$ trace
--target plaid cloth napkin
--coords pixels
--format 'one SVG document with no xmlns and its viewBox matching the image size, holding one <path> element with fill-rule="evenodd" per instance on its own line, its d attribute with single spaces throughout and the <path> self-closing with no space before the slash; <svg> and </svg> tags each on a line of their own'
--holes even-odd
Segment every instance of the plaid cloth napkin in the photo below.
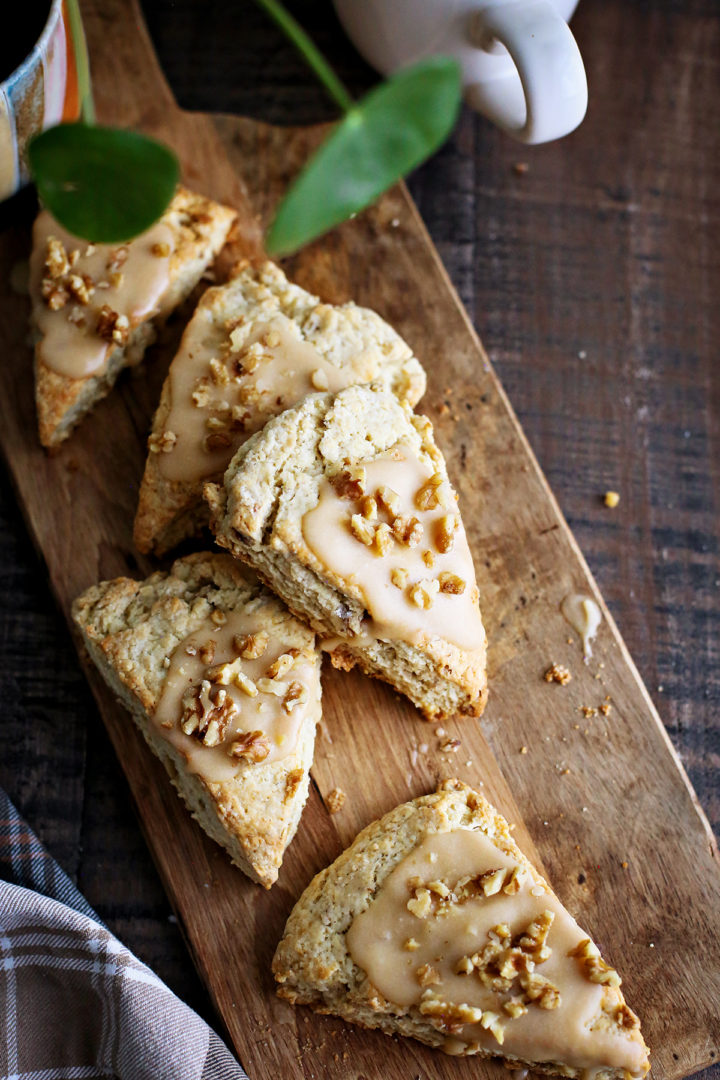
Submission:
<svg viewBox="0 0 720 1080">
<path fill-rule="evenodd" d="M 100 923 L 95 913 L 19 815 L 6 794 L 0 788 L 0 1079 L 5 1080 L 228 1080 L 248 1080 L 245 1073 L 213 1031 Z"/>
</svg>

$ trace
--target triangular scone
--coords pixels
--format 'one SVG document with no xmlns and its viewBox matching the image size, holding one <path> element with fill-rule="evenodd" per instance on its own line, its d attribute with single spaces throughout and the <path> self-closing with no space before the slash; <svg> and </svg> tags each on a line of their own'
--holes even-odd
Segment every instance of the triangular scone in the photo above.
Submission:
<svg viewBox="0 0 720 1080">
<path fill-rule="evenodd" d="M 43 209 L 34 223 L 30 272 L 31 320 L 36 337 L 35 356 L 36 399 L 40 439 L 43 446 L 54 446 L 66 439 L 75 425 L 110 391 L 121 369 L 139 363 L 147 347 L 155 340 L 157 327 L 189 294 L 222 247 L 236 215 L 235 211 L 181 187 L 161 219 L 144 234 L 122 245 L 91 245 L 70 235 Z"/>
<path fill-rule="evenodd" d="M 572 1077 L 592 1076 L 599 1080 L 629 1080 L 643 1077 L 650 1067 L 638 1019 L 625 1003 L 617 973 L 602 960 L 598 950 L 514 843 L 508 824 L 483 797 L 458 781 L 446 781 L 436 793 L 402 805 L 366 828 L 330 867 L 316 876 L 294 907 L 272 964 L 281 997 L 390 1034 L 410 1036 L 453 1055 L 503 1056 L 520 1067 Z"/>
<path fill-rule="evenodd" d="M 131 712 L 151 748 L 162 761 L 178 791 L 207 834 L 227 849 L 234 863 L 251 878 L 269 888 L 277 878 L 284 851 L 292 839 L 306 799 L 316 725 L 320 715 L 320 658 L 313 634 L 260 585 L 255 576 L 225 555 L 199 553 L 176 561 L 170 573 L 156 573 L 143 582 L 122 577 L 93 587 L 76 600 L 72 611 L 90 655 L 108 684 Z"/>
<path fill-rule="evenodd" d="M 357 664 L 367 673 L 386 680 L 409 697 L 431 720 L 459 713 L 479 715 L 486 698 L 486 644 L 471 553 L 442 455 L 436 446 L 430 420 L 417 415 L 381 387 L 374 385 L 349 387 L 337 395 L 315 394 L 270 422 L 238 451 L 225 474 L 224 485 L 205 485 L 217 542 L 254 567 L 275 592 L 323 637 L 336 667 L 348 668 Z"/>
<path fill-rule="evenodd" d="M 288 280 L 278 266 L 268 262 L 259 268 L 242 267 L 228 284 L 207 290 L 189 323 L 167 377 L 154 420 L 135 524 L 135 543 L 139 550 L 164 552 L 207 525 L 207 508 L 202 499 L 203 481 L 220 481 L 236 449 L 271 417 L 298 403 L 308 393 L 320 390 L 338 391 L 349 385 L 377 380 L 413 407 L 425 390 L 425 373 L 405 342 L 380 316 L 351 302 L 336 306 L 325 303 Z"/>
</svg>

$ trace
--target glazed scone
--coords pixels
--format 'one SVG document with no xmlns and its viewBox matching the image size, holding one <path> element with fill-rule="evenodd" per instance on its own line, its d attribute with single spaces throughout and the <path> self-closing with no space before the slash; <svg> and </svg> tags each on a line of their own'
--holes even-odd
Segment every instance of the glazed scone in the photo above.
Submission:
<svg viewBox="0 0 720 1080">
<path fill-rule="evenodd" d="M 228 467 L 223 485 L 207 484 L 205 489 L 217 542 L 254 567 L 275 592 L 319 633 L 336 667 L 347 668 L 357 664 L 367 673 L 383 679 L 408 696 L 429 719 L 437 719 L 458 713 L 480 715 L 486 699 L 486 643 L 473 564 L 455 495 L 428 419 L 415 414 L 380 385 L 350 387 L 336 395 L 315 394 L 273 420 L 241 447 Z"/>
<path fill-rule="evenodd" d="M 254 575 L 225 555 L 200 553 L 177 560 L 169 573 L 155 573 L 145 581 L 121 578 L 94 586 L 76 600 L 72 611 L 89 653 L 110 687 L 130 711 L 151 748 L 163 762 L 178 792 L 208 835 L 228 850 L 233 862 L 253 880 L 269 888 L 276 879 L 284 852 L 294 834 L 306 799 L 316 726 L 320 713 L 320 658 L 313 634 L 260 585 Z"/>
<path fill-rule="evenodd" d="M 413 407 L 425 391 L 425 373 L 407 345 L 391 327 L 374 312 L 350 302 L 339 306 L 326 304 L 287 279 L 281 269 L 269 261 L 260 267 L 239 266 L 231 282 L 206 291 L 187 327 L 168 374 L 154 420 L 135 524 L 135 542 L 138 550 L 163 552 L 207 526 L 207 508 L 202 499 L 203 481 L 220 481 L 236 449 L 271 417 L 298 403 L 307 393 L 320 390 L 338 391 L 349 385 L 377 380 Z"/>
<path fill-rule="evenodd" d="M 389 1034 L 403 1034 L 454 1055 L 502 1056 L 521 1068 L 573 1077 L 593 1076 L 597 1080 L 639 1080 L 650 1069 L 638 1019 L 625 1003 L 618 976 L 513 841 L 508 824 L 483 797 L 458 781 L 446 781 L 434 794 L 403 804 L 366 828 L 330 867 L 316 876 L 294 907 L 272 963 L 280 997 Z"/>
<path fill-rule="evenodd" d="M 43 209 L 34 224 L 30 271 L 31 321 L 35 338 L 35 382 L 40 441 L 46 448 L 59 444 L 100 399 L 108 394 L 122 368 L 140 363 L 146 348 L 155 340 L 157 327 L 187 297 L 224 244 L 236 214 L 234 210 L 180 187 L 163 217 L 146 232 L 123 245 L 91 245 L 70 235 Z"/>
</svg>

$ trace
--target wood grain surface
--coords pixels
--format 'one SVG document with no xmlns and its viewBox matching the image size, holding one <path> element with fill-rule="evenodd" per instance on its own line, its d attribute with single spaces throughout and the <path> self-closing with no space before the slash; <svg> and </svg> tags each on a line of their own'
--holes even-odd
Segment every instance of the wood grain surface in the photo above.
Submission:
<svg viewBox="0 0 720 1080">
<path fill-rule="evenodd" d="M 565 590 L 583 583 L 585 570 L 462 313 L 455 304 L 411 204 L 399 189 L 374 210 L 294 261 L 290 271 L 331 300 L 351 295 L 387 314 L 427 361 L 433 378 L 423 406 L 434 419 L 460 493 L 478 568 L 492 644 L 492 700 L 482 727 L 513 788 L 524 817 L 559 893 L 624 971 L 629 999 L 644 1018 L 656 1076 L 681 1076 L 710 1061 L 717 1046 L 717 928 L 709 918 L 719 899 L 709 835 L 694 809 L 651 705 L 609 624 L 602 631 L 595 665 L 585 670 L 556 609 Z M 121 712 L 97 691 L 116 749 L 127 766 L 149 837 L 194 952 L 244 1064 L 259 1077 L 293 1065 L 281 1057 L 283 1045 L 304 1050 L 305 1067 L 377 1075 L 391 1064 L 436 1076 L 465 1075 L 465 1063 L 448 1062 L 417 1047 L 401 1049 L 378 1035 L 362 1035 L 286 1007 L 271 997 L 266 965 L 298 888 L 372 817 L 452 771 L 477 784 L 481 779 L 506 811 L 512 805 L 478 729 L 447 724 L 464 744 L 453 763 L 441 760 L 433 731 L 387 690 L 360 678 L 336 675 L 326 681 L 326 719 L 318 748 L 313 797 L 277 891 L 259 895 L 187 821 L 162 775 Z M 40 541 L 62 607 L 85 584 L 136 565 L 129 538 L 147 419 L 156 399 L 168 350 L 158 350 L 144 377 L 127 379 L 59 455 L 48 460 L 37 451 L 20 301 L 3 294 L 1 313 L 4 340 L 12 344 L 3 372 L 3 442 L 34 538 Z M 273 130 L 247 121 L 219 120 L 213 130 L 205 120 L 177 113 L 141 47 L 130 48 L 121 16 L 128 6 L 117 2 L 87 9 L 101 107 L 105 116 L 160 132 L 184 155 L 188 182 L 247 208 L 235 171 L 244 178 L 255 210 L 264 215 L 318 133 Z M 69 801 L 61 788 L 84 789 L 73 768 L 81 735 L 70 727 L 67 743 L 53 731 L 53 750 L 39 740 L 33 784 L 52 793 L 45 814 L 61 821 Z M 39 671 L 18 692 L 30 707 L 70 675 Z M 551 660 L 566 661 L 576 675 L 569 688 L 548 687 L 540 677 Z M 109 865 L 114 861 L 113 836 L 104 837 L 102 817 L 82 828 Z M 347 810 L 331 819 L 322 808 L 321 795 L 336 785 L 349 792 Z M 4 239 L 3 282 L 27 240 L 21 228 Z M 579 706 L 598 704 L 609 693 L 614 707 L 607 724 L 581 717 Z M 179 875 L 170 844 L 179 833 L 191 874 Z M 103 806 L 104 793 L 92 775 L 86 785 L 90 805 Z M 387 745 L 387 769 L 376 769 L 378 737 Z M 507 334 L 523 322 L 523 314 L 506 312 Z M 247 241 L 257 242 L 257 224 L 247 215 Z M 252 994 L 252 1024 L 238 995 Z M 430 744 L 413 768 L 413 746 Z M 95 894 L 101 895 L 99 858 Z M 217 931 L 208 942 L 208 919 Z"/>
</svg>

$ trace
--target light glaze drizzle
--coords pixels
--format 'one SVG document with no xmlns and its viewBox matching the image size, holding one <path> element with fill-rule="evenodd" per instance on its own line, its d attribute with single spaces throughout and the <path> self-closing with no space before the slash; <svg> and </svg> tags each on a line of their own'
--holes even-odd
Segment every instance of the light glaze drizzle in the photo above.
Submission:
<svg viewBox="0 0 720 1080">
<path fill-rule="evenodd" d="M 625 1031 L 606 1023 L 620 1005 L 619 991 L 589 980 L 580 960 L 568 955 L 587 937 L 555 897 L 511 855 L 497 848 L 482 832 L 462 829 L 427 836 L 387 877 L 365 911 L 355 917 L 345 937 L 350 955 L 385 999 L 397 1005 L 431 1010 L 434 1002 L 480 1009 L 494 1030 L 480 1022 L 456 1023 L 451 1008 L 425 1018 L 448 1036 L 445 1050 L 457 1054 L 479 1048 L 536 1062 L 561 1062 L 578 1069 L 619 1068 L 638 1078 L 647 1072 L 647 1054 L 638 1027 Z M 536 961 L 535 971 L 559 990 L 560 1002 L 552 1009 L 525 998 L 525 1012 L 513 1018 L 502 1007 L 511 1000 L 524 998 L 516 976 L 503 992 L 485 985 L 475 970 L 460 975 L 457 969 L 487 945 L 494 927 L 505 926 L 516 942 L 531 923 L 549 912 L 552 921 L 544 943 L 550 955 Z M 495 892 L 479 893 L 443 904 L 440 895 L 444 887 L 461 898 L 463 882 L 498 870 L 499 880 L 487 886 Z M 514 872 L 520 875 L 519 889 L 511 893 L 503 891 Z"/>
<path fill-rule="evenodd" d="M 560 607 L 561 613 L 566 620 L 580 636 L 582 641 L 584 658 L 589 659 L 592 655 L 591 643 L 595 638 L 602 620 L 602 614 L 596 602 L 588 596 L 581 594 L 569 594 L 563 600 Z"/>
</svg>

